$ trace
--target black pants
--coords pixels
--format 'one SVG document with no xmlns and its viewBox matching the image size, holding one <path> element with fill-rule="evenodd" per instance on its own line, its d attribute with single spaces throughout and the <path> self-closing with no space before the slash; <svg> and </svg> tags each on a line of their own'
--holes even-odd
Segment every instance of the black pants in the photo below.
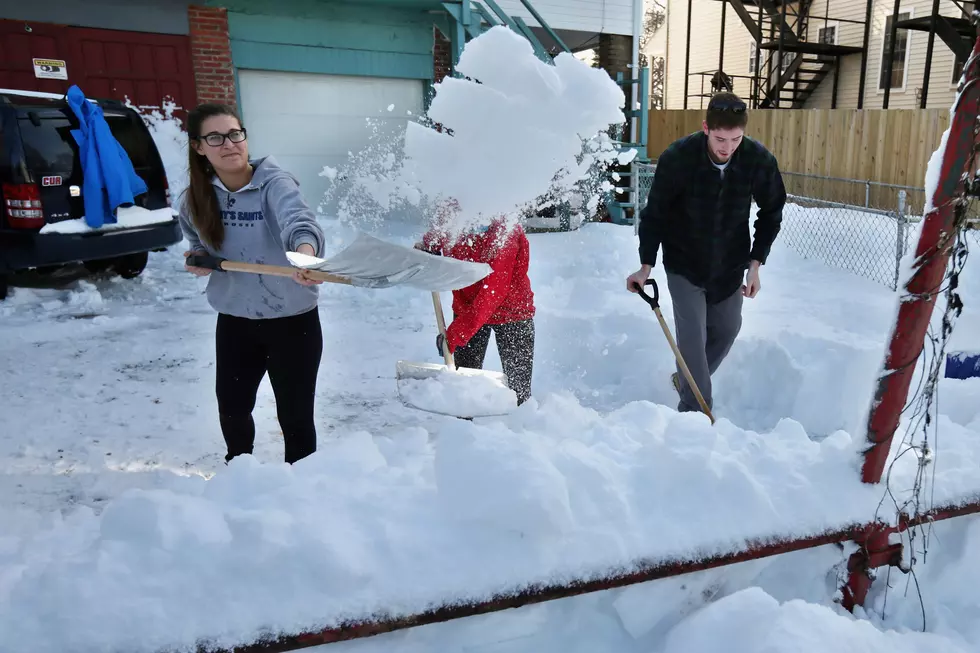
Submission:
<svg viewBox="0 0 980 653">
<path fill-rule="evenodd" d="M 314 309 L 300 315 L 268 319 L 247 319 L 219 313 L 216 330 L 216 391 L 220 424 L 227 447 L 226 462 L 239 454 L 252 454 L 256 428 L 252 416 L 260 383 L 267 371 L 275 395 L 278 419 L 285 441 L 285 461 L 292 464 L 316 451 L 316 433 L 314 421 L 314 403 L 317 375 L 322 353 L 322 334 L 318 311 Z"/>
<path fill-rule="evenodd" d="M 457 348 L 453 355 L 457 367 L 482 369 L 492 329 L 495 336 L 503 371 L 508 379 L 508 386 L 516 393 L 519 405 L 525 402 L 531 395 L 535 331 L 533 319 L 497 325 L 486 325 L 479 330 L 465 346 Z"/>
</svg>

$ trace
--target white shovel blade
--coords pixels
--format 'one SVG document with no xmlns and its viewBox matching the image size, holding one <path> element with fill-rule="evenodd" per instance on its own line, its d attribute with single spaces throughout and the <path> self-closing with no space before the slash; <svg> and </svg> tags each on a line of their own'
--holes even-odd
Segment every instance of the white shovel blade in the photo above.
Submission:
<svg viewBox="0 0 980 653">
<path fill-rule="evenodd" d="M 293 252 L 286 252 L 292 266 L 322 271 L 349 278 L 354 286 L 374 288 L 387 288 L 395 286 L 406 286 L 433 292 L 446 292 L 467 287 L 486 277 L 493 271 L 488 264 L 458 260 L 391 243 L 360 233 L 352 244 L 329 259 L 323 259 Z"/>
<path fill-rule="evenodd" d="M 442 364 L 396 361 L 396 380 L 399 397 L 406 406 L 429 412 L 463 418 L 486 417 L 507 415 L 517 404 L 515 392 L 507 387 L 507 377 L 500 372 L 463 368 L 452 370 Z"/>
</svg>

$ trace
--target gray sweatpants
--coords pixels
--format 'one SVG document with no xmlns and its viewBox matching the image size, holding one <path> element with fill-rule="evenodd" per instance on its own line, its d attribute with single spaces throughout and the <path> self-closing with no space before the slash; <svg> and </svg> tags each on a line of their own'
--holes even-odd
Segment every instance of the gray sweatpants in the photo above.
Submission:
<svg viewBox="0 0 980 653">
<path fill-rule="evenodd" d="M 741 314 L 743 298 L 741 288 L 725 299 L 713 304 L 707 304 L 705 291 L 679 275 L 667 272 L 668 287 L 673 307 L 677 346 L 709 408 L 713 408 L 711 377 L 728 354 L 740 330 L 742 322 Z M 700 407 L 678 364 L 677 368 L 680 384 L 680 394 L 679 411 L 701 411 Z"/>
</svg>

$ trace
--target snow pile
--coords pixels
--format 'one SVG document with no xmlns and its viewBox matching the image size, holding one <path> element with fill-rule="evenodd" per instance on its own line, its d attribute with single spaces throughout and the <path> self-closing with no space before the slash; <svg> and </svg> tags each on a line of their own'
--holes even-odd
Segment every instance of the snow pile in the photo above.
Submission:
<svg viewBox="0 0 980 653">
<path fill-rule="evenodd" d="M 173 115 L 178 108 L 173 101 L 165 101 L 162 107 L 144 106 L 135 107 L 127 101 L 127 105 L 138 110 L 149 130 L 160 155 L 167 175 L 171 197 L 175 201 L 188 185 L 188 140 L 180 120 Z"/>
<path fill-rule="evenodd" d="M 421 410 L 467 418 L 471 417 L 496 416 L 507 414 L 516 407 L 516 393 L 507 387 L 499 373 L 461 368 L 451 371 L 444 366 L 437 366 L 438 370 L 434 374 L 427 371 L 423 379 L 407 377 L 399 380 L 398 391 L 403 401 Z"/>
<path fill-rule="evenodd" d="M 980 543 L 980 521 L 977 517 L 938 523 L 929 550 L 930 565 L 916 565 L 916 582 L 925 600 L 923 605 L 915 591 L 905 591 L 906 578 L 892 570 L 890 591 L 882 591 L 884 582 L 872 590 L 867 614 L 858 607 L 856 616 L 845 612 L 828 599 L 842 581 L 848 553 L 832 545 L 545 603 L 317 648 L 324 653 L 428 653 L 432 651 L 476 651 L 480 653 L 594 653 L 601 650 L 622 653 L 679 653 L 711 651 L 822 653 L 831 649 L 824 642 L 841 645 L 843 650 L 893 650 L 919 653 L 976 651 L 980 646 L 980 629 L 974 616 L 980 607 L 975 590 L 977 566 L 972 553 Z M 908 632 L 923 628 L 923 610 L 930 633 Z"/>
<path fill-rule="evenodd" d="M 861 651 L 865 653 L 930 653 L 941 650 L 947 653 L 967 653 L 967 649 L 959 646 L 947 638 L 931 634 L 882 632 L 868 622 L 844 617 L 827 607 L 794 600 L 782 604 L 758 588 L 749 588 L 724 598 L 702 609 L 668 634 L 662 653 L 689 653 L 693 651 L 725 651 L 731 653 L 781 653 L 785 651 L 815 653 L 831 650 Z"/>
<path fill-rule="evenodd" d="M 84 218 L 64 220 L 59 222 L 46 224 L 40 231 L 41 234 L 71 234 L 103 232 L 147 226 L 155 224 L 168 223 L 173 221 L 173 211 L 169 208 L 150 210 L 135 205 L 126 207 L 119 207 L 116 212 L 117 221 L 113 223 L 106 223 L 96 229 L 86 224 Z"/>
<path fill-rule="evenodd" d="M 30 537 L 7 539 L 4 556 L 20 563 L 0 581 L 0 630 L 14 647 L 41 652 L 64 650 L 67 636 L 78 650 L 152 651 L 169 645 L 190 651 L 200 637 L 226 645 L 246 642 L 267 632 L 293 632 L 367 617 L 380 611 L 403 615 L 454 600 L 471 600 L 520 589 L 530 583 L 563 581 L 630 567 L 633 561 L 710 556 L 742 547 L 750 539 L 810 534 L 871 519 L 881 502 L 882 488 L 861 485 L 852 465 L 858 444 L 842 431 L 816 444 L 797 423 L 786 420 L 765 436 L 741 429 L 722 418 L 714 428 L 700 414 L 680 414 L 658 405 L 637 401 L 603 416 L 570 397 L 552 396 L 539 405 L 535 398 L 505 418 L 478 423 L 450 419 L 432 431 L 394 428 L 384 440 L 356 430 L 322 441 L 318 453 L 290 467 L 239 457 L 210 481 L 176 476 L 160 490 L 130 490 L 109 502 L 100 516 L 83 507 Z M 936 502 L 962 500 L 977 489 L 975 471 L 980 462 L 976 433 L 943 423 L 944 466 L 936 482 Z M 910 485 L 918 466 L 905 459 L 892 472 L 896 486 Z"/>
<path fill-rule="evenodd" d="M 924 181 L 925 197 L 924 214 L 928 214 L 933 208 L 934 196 L 938 186 L 942 171 L 943 160 L 947 143 L 951 128 L 951 125 L 943 132 L 939 146 L 932 154 L 927 165 L 927 169 Z M 952 121 L 952 110 L 951 112 L 951 123 Z"/>
</svg>

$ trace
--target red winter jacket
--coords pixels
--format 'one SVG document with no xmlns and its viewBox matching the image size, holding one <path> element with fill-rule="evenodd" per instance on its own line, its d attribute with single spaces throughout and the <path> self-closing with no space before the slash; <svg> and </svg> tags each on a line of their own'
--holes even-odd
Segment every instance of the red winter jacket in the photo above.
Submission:
<svg viewBox="0 0 980 653">
<path fill-rule="evenodd" d="M 532 290 L 528 274 L 529 260 L 529 242 L 523 229 L 519 224 L 505 233 L 506 226 L 502 220 L 495 220 L 486 232 L 465 234 L 452 243 L 446 234 L 436 230 L 430 231 L 423 236 L 422 245 L 428 251 L 456 259 L 490 264 L 492 271 L 487 277 L 465 288 L 453 292 L 453 305 L 454 319 L 447 329 L 447 340 L 451 352 L 467 343 L 479 329 L 488 324 L 494 325 L 530 319 L 535 313 Z"/>
</svg>

